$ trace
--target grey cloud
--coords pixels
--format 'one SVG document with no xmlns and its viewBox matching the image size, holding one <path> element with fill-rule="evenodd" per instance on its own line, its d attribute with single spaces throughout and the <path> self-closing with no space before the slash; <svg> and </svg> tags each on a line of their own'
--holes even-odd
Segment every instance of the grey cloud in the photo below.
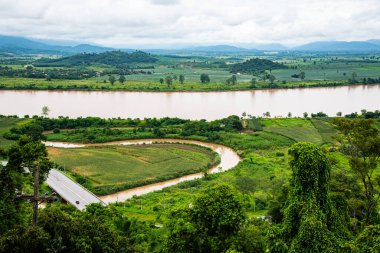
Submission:
<svg viewBox="0 0 380 253">
<path fill-rule="evenodd" d="M 118 45 L 123 46 L 145 44 L 158 45 L 202 43 L 266 43 L 270 42 L 292 44 L 298 44 L 316 40 L 363 40 L 380 37 L 380 0 L 334 0 L 295 0 L 291 1 L 277 0 L 242 0 L 238 1 L 230 0 L 89 0 L 36 0 L 32 1 L 14 0 L 0 0 L 0 33 L 44 38 L 77 40 L 101 43 L 110 46 Z"/>
<path fill-rule="evenodd" d="M 170 5 L 177 4 L 181 1 L 177 0 L 151 0 L 152 3 L 160 5 Z"/>
</svg>

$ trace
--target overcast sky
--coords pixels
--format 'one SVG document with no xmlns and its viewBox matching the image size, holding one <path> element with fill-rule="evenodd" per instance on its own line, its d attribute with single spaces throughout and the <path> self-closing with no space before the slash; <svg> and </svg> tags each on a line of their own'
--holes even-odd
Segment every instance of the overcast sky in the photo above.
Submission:
<svg viewBox="0 0 380 253">
<path fill-rule="evenodd" d="M 380 38 L 380 0 L 0 0 L 0 34 L 25 36 L 44 39 L 69 40 L 87 42 L 116 47 L 172 47 L 206 44 L 228 44 L 241 45 L 253 43 L 282 43 L 286 45 L 296 45 L 312 41 L 331 40 L 363 40 Z"/>
</svg>

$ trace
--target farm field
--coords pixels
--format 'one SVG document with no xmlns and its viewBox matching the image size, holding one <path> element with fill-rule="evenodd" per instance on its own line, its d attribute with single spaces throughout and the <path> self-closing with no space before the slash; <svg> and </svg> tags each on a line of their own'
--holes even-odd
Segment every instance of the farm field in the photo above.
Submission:
<svg viewBox="0 0 380 253">
<path fill-rule="evenodd" d="M 279 134 L 290 138 L 296 141 L 302 141 L 311 142 L 317 144 L 330 143 L 334 143 L 337 141 L 333 138 L 338 132 L 333 128 L 331 124 L 322 119 L 307 119 L 297 118 L 285 119 L 277 118 L 279 119 L 261 120 L 264 126 L 264 130 L 268 132 L 278 133 Z"/>
<path fill-rule="evenodd" d="M 241 55 L 232 57 L 221 54 L 212 56 L 180 55 L 173 56 L 157 55 L 152 55 L 157 61 L 153 63 L 132 63 L 125 67 L 104 64 L 90 63 L 83 66 L 50 66 L 40 67 L 32 57 L 26 65 L 23 59 L 14 58 L 11 65 L 0 57 L 0 67 L 9 68 L 15 71 L 0 73 L 0 89 L 62 90 L 115 90 L 138 91 L 207 91 L 261 89 L 336 86 L 354 84 L 378 83 L 380 76 L 380 63 L 378 55 L 364 54 L 362 56 L 349 54 L 326 55 L 310 54 L 287 54 L 283 52 L 272 56 L 257 54 Z M 231 73 L 231 68 L 234 64 L 238 64 L 252 58 L 283 64 L 284 68 L 259 70 L 251 69 L 252 73 L 246 72 Z M 26 69 L 27 65 L 37 72 L 48 73 L 52 71 L 61 74 L 59 78 L 48 78 L 43 75 L 38 78 L 28 72 L 21 74 L 14 74 Z M 209 82 L 201 83 L 200 74 L 206 74 L 211 78 Z M 227 81 L 235 74 L 236 81 L 232 84 Z M 72 76 L 66 73 L 83 73 L 79 76 Z M 172 79 L 170 85 L 165 81 L 168 76 Z M 122 74 L 125 81 L 121 83 L 119 79 Z M 111 85 L 109 77 L 113 77 L 115 81 Z M 184 81 L 180 82 L 179 76 L 183 76 Z M 299 77 L 300 73 L 304 74 L 303 78 Z M 95 77 L 94 70 L 98 73 Z M 273 80 L 268 80 L 271 75 Z"/>
<path fill-rule="evenodd" d="M 217 155 L 211 151 L 205 148 L 196 146 L 180 144 L 153 144 L 149 145 L 113 146 L 97 146 L 75 149 L 49 148 L 49 155 L 52 160 L 74 174 L 88 179 L 91 187 L 95 193 L 100 193 L 105 192 L 109 193 L 113 190 L 119 190 L 147 184 L 198 172 L 202 171 L 209 168 L 218 161 Z"/>
</svg>

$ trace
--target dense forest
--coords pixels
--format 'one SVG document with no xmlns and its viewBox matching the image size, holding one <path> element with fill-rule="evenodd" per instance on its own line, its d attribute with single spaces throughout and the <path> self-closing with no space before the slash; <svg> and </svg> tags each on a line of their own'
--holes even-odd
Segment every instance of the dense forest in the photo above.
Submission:
<svg viewBox="0 0 380 253">
<path fill-rule="evenodd" d="M 279 69 L 284 69 L 288 68 L 285 65 L 271 61 L 271 60 L 257 58 L 253 58 L 241 63 L 233 64 L 230 69 L 231 73 L 232 73 L 259 74 L 264 72 L 267 70 L 269 71 Z"/>
<path fill-rule="evenodd" d="M 109 51 L 102 53 L 88 53 L 78 54 L 71 56 L 55 59 L 51 59 L 45 58 L 38 60 L 34 63 L 35 66 L 44 67 L 66 67 L 83 66 L 87 66 L 95 64 L 104 64 L 112 66 L 127 66 L 131 64 L 142 63 L 153 63 L 157 61 L 157 59 L 151 55 L 147 53 L 141 51 L 137 51 L 130 53 L 119 51 Z"/>
</svg>

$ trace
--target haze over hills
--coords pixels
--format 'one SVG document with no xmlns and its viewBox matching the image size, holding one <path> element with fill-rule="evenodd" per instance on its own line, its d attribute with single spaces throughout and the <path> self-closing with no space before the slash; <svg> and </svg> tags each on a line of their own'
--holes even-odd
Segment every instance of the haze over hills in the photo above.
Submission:
<svg viewBox="0 0 380 253">
<path fill-rule="evenodd" d="M 380 42 L 378 41 L 377 40 L 378 44 L 376 44 L 376 40 L 372 40 L 375 42 L 367 41 L 353 41 L 349 42 L 341 41 L 330 41 L 314 42 L 303 45 L 293 48 L 292 49 L 292 50 L 299 51 L 321 51 L 319 52 L 328 51 L 343 51 L 347 52 L 352 51 L 362 51 L 360 52 L 367 51 L 380 51 Z"/>
<path fill-rule="evenodd" d="M 289 48 L 279 43 L 259 44 L 255 43 L 247 44 L 241 44 L 244 46 L 222 45 L 214 45 L 190 47 L 179 49 L 144 49 L 144 51 L 157 54 L 236 54 L 257 53 L 263 51 L 304 51 L 327 52 L 367 52 L 380 51 L 380 40 L 374 39 L 366 41 L 324 41 L 314 42 L 295 47 Z M 108 51 L 119 50 L 129 52 L 136 51 L 132 49 L 117 49 L 109 47 L 87 44 L 82 44 L 70 46 L 66 45 L 52 44 L 48 44 L 38 41 L 21 37 L 0 35 L 0 53 L 21 54 L 50 54 L 65 55 L 81 53 L 100 53 Z"/>
</svg>

